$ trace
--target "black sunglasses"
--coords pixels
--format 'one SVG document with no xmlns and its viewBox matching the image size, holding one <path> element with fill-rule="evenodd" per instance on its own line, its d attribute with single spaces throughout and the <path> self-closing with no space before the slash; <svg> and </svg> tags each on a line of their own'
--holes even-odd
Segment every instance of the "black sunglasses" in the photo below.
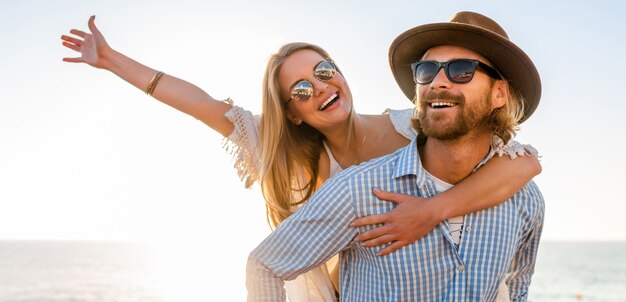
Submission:
<svg viewBox="0 0 626 302">
<path fill-rule="evenodd" d="M 428 84 L 432 82 L 442 67 L 444 70 L 447 77 L 451 82 L 458 83 L 467 83 L 472 80 L 476 69 L 478 67 L 482 68 L 489 76 L 495 79 L 502 79 L 501 74 L 494 68 L 477 60 L 471 59 L 456 59 L 445 62 L 429 61 L 419 61 L 411 65 L 412 70 L 415 83 L 420 84 Z"/>
<path fill-rule="evenodd" d="M 291 98 L 284 104 L 286 105 L 292 100 L 296 99 L 303 102 L 308 100 L 312 95 L 313 97 L 314 89 L 313 84 L 307 80 L 301 80 L 295 84 L 291 90 Z M 337 69 L 333 61 L 323 61 L 316 65 L 314 69 L 314 76 L 319 80 L 325 82 L 330 80 L 336 76 Z"/>
</svg>

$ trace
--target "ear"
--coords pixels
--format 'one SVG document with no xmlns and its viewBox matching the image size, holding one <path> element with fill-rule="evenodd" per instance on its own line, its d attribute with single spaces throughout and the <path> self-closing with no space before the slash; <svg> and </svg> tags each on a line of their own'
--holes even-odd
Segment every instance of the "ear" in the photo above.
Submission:
<svg viewBox="0 0 626 302">
<path fill-rule="evenodd" d="M 508 99 L 509 95 L 508 86 L 505 81 L 501 80 L 495 80 L 495 84 L 494 82 L 491 93 L 492 108 L 495 109 L 503 107 L 506 103 Z"/>
<path fill-rule="evenodd" d="M 302 120 L 294 115 L 290 112 L 288 110 L 287 114 L 287 118 L 294 124 L 299 126 L 302 122 Z"/>
</svg>

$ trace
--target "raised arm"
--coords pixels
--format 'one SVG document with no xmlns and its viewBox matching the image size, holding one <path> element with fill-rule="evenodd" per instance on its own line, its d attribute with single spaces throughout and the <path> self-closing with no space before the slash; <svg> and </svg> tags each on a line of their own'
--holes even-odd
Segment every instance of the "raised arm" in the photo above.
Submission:
<svg viewBox="0 0 626 302">
<path fill-rule="evenodd" d="M 157 74 L 157 70 L 148 67 L 126 56 L 110 47 L 102 34 L 95 25 L 95 16 L 91 16 L 88 22 L 88 26 L 91 33 L 87 33 L 76 29 L 70 31 L 75 37 L 62 35 L 63 45 L 81 54 L 81 57 L 65 58 L 62 61 L 76 63 L 85 63 L 97 68 L 108 70 L 146 93 L 152 78 Z M 200 120 L 224 136 L 228 136 L 233 131 L 233 124 L 223 114 L 232 107 L 228 103 L 214 99 L 201 89 L 190 83 L 172 76 L 165 74 L 159 79 L 152 93 L 153 97 L 166 104 Z"/>
<path fill-rule="evenodd" d="M 535 176 L 541 172 L 541 166 L 536 156 L 523 156 L 512 159 L 508 156 L 496 157 L 452 188 L 446 191 L 427 199 L 401 194 L 379 191 L 373 191 L 378 198 L 399 204 L 393 211 L 383 214 L 364 217 L 354 221 L 352 226 L 360 226 L 374 224 L 384 224 L 382 226 L 359 235 L 356 240 L 363 242 L 364 246 L 377 246 L 390 242 L 394 242 L 381 251 L 380 255 L 386 255 L 424 236 L 444 220 L 495 206 L 507 200 L 518 191 Z"/>
</svg>

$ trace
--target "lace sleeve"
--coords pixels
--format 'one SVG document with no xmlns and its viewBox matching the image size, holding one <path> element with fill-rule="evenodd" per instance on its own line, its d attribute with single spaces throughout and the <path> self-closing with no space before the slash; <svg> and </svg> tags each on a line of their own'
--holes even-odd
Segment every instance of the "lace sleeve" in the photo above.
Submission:
<svg viewBox="0 0 626 302">
<path fill-rule="evenodd" d="M 225 113 L 225 117 L 233 123 L 234 128 L 231 134 L 223 139 L 223 147 L 226 152 L 231 155 L 234 161 L 234 166 L 240 179 L 244 182 L 246 188 L 249 188 L 255 182 L 259 180 L 260 163 L 259 159 L 260 155 L 259 148 L 259 130 L 260 116 L 255 116 L 250 112 L 238 106 L 233 106 L 230 110 Z M 229 99 L 229 103 L 233 103 Z"/>
<path fill-rule="evenodd" d="M 519 156 L 531 156 L 540 157 L 536 149 L 530 145 L 526 144 L 522 144 L 512 139 L 506 144 L 498 137 L 494 136 L 492 140 L 492 149 L 491 153 L 489 157 L 496 155 L 500 156 L 506 155 L 513 159 L 517 158 Z"/>
</svg>

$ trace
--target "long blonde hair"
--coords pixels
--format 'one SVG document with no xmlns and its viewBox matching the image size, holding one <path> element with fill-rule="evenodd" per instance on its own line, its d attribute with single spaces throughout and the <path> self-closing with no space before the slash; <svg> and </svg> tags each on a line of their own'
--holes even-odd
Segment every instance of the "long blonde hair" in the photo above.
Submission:
<svg viewBox="0 0 626 302">
<path fill-rule="evenodd" d="M 280 85 L 278 79 L 280 70 L 286 58 L 290 55 L 301 50 L 311 50 L 317 53 L 325 59 L 330 60 L 328 53 L 318 46 L 306 43 L 297 42 L 284 45 L 278 51 L 269 58 L 263 79 L 262 112 L 260 123 L 260 146 L 261 174 L 260 181 L 262 193 L 266 201 L 267 220 L 271 227 L 276 227 L 291 214 L 296 206 L 308 200 L 317 188 L 320 153 L 323 147 L 323 134 L 304 122 L 299 125 L 292 123 L 286 114 L 285 101 L 281 99 Z M 354 124 L 352 114 L 350 114 L 350 125 Z M 294 198 L 295 193 L 299 193 L 300 198 Z M 353 125 L 349 131 L 353 133 Z"/>
</svg>

